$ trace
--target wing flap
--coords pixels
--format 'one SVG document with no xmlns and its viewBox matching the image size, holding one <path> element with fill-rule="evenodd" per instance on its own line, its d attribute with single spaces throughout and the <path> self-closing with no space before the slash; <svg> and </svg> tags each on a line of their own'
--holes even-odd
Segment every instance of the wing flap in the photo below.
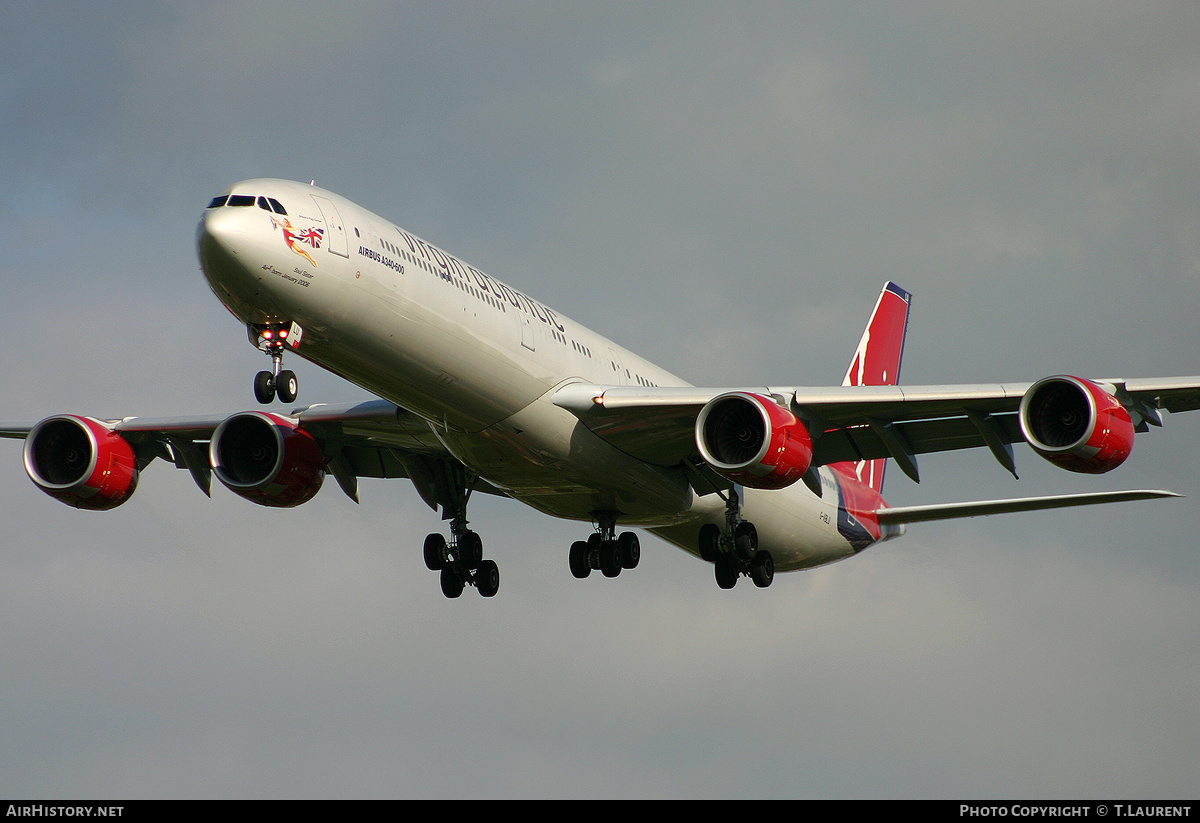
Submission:
<svg viewBox="0 0 1200 823">
<path fill-rule="evenodd" d="M 1171 413 L 1200 409 L 1200 376 L 1111 381 L 1115 384 L 1123 384 L 1127 392 L 1133 397 L 1153 407 L 1165 409 Z"/>
<path fill-rule="evenodd" d="M 893 425 L 914 454 L 920 454 L 980 447 L 989 445 L 978 425 L 967 416 L 900 422 Z M 830 463 L 892 457 L 887 444 L 870 425 L 857 425 L 828 430 L 814 443 L 814 465 L 826 465 Z M 1015 414 L 989 416 L 992 428 L 1004 445 L 1024 440 Z"/>
</svg>

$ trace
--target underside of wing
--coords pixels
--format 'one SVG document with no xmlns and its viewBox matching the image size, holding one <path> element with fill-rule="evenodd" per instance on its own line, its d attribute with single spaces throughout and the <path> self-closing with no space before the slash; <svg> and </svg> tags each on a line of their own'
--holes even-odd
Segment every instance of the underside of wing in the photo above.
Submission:
<svg viewBox="0 0 1200 823">
<path fill-rule="evenodd" d="M 1011 444 L 1027 440 L 1018 412 L 1029 393 L 1051 383 L 1053 391 L 1076 385 L 1081 404 L 1087 402 L 1086 390 L 1125 409 L 1132 429 L 1145 432 L 1150 425 L 1162 425 L 1159 410 L 1184 411 L 1200 408 L 1200 377 L 1086 380 L 1062 376 L 1031 383 L 966 385 L 709 388 L 609 386 L 575 383 L 558 390 L 553 402 L 575 414 L 593 432 L 624 451 L 647 462 L 668 466 L 701 459 L 696 437 L 696 420 L 713 400 L 734 393 L 755 396 L 789 410 L 803 423 L 812 439 L 812 466 L 892 457 L 913 480 L 918 480 L 915 455 L 985 446 L 1005 469 L 1017 475 Z"/>
<path fill-rule="evenodd" d="M 556 393 L 554 403 L 575 413 L 592 431 L 633 456 L 665 466 L 700 456 L 695 437 L 695 420 L 707 403 L 722 395 L 738 392 L 769 398 L 786 407 L 804 421 L 813 439 L 813 465 L 893 456 L 886 438 L 892 431 L 913 454 L 1014 443 L 1022 439 L 1015 413 L 1026 385 L 919 387 L 881 386 L 844 386 L 825 388 L 664 388 L 616 387 L 573 384 Z"/>
</svg>

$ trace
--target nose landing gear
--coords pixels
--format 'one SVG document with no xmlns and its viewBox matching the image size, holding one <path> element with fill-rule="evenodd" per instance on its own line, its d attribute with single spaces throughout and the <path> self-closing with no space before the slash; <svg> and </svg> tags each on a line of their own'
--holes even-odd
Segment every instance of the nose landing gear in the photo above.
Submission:
<svg viewBox="0 0 1200 823">
<path fill-rule="evenodd" d="M 250 326 L 249 331 L 252 342 L 272 359 L 272 371 L 261 371 L 256 374 L 254 381 L 254 392 L 256 400 L 262 404 L 269 404 L 278 397 L 279 401 L 285 403 L 295 402 L 298 392 L 298 380 L 294 372 L 282 369 L 282 361 L 285 344 L 290 343 L 294 347 L 299 343 L 300 328 L 293 322 L 288 326 L 276 324 L 264 326 Z"/>
</svg>

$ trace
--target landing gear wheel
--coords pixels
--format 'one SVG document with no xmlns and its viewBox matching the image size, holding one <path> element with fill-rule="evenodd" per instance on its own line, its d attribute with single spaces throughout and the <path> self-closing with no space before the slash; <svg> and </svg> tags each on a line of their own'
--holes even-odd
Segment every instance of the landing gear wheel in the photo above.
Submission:
<svg viewBox="0 0 1200 823">
<path fill-rule="evenodd" d="M 459 536 L 457 547 L 458 555 L 457 559 L 468 569 L 474 570 L 478 568 L 483 558 L 483 550 L 482 541 L 478 534 L 472 531 L 466 531 Z"/>
<path fill-rule="evenodd" d="M 734 543 L 736 551 L 747 560 L 753 559 L 758 546 L 758 539 L 756 530 L 752 523 L 745 521 L 737 523 L 734 534 Z"/>
<path fill-rule="evenodd" d="M 589 546 L 587 542 L 583 541 L 576 541 L 571 546 L 569 553 L 569 564 L 572 575 L 578 579 L 583 579 L 589 577 L 591 570 L 591 566 L 589 562 Z"/>
<path fill-rule="evenodd" d="M 480 594 L 485 597 L 492 597 L 497 593 L 500 583 L 500 577 L 497 564 L 489 559 L 481 562 L 476 573 L 476 586 Z"/>
<path fill-rule="evenodd" d="M 770 586 L 773 580 L 774 572 L 774 567 L 773 558 L 769 551 L 762 550 L 757 552 L 752 563 L 750 575 L 755 585 L 760 588 L 765 588 Z"/>
<path fill-rule="evenodd" d="M 605 577 L 613 578 L 619 575 L 622 568 L 620 550 L 617 541 L 604 541 L 600 551 L 600 570 Z"/>
<path fill-rule="evenodd" d="M 298 380 L 294 372 L 289 370 L 285 370 L 280 372 L 274 381 L 275 385 L 275 390 L 279 400 L 284 403 L 291 403 L 295 401 L 298 393 Z"/>
<path fill-rule="evenodd" d="M 588 577 L 592 569 L 598 569 L 605 577 L 615 578 L 625 569 L 635 569 L 641 560 L 640 539 L 635 532 L 616 533 L 616 525 L 621 513 L 613 510 L 598 510 L 591 513 L 595 519 L 596 531 L 589 536 L 586 541 L 577 541 L 570 546 L 569 563 L 573 576 L 580 579 Z"/>
<path fill-rule="evenodd" d="M 429 570 L 436 571 L 445 568 L 448 559 L 446 539 L 441 533 L 431 533 L 425 539 L 423 552 L 425 564 Z"/>
<path fill-rule="evenodd" d="M 256 374 L 254 381 L 254 392 L 256 400 L 261 404 L 269 404 L 274 401 L 275 393 L 274 377 L 270 371 L 261 371 Z"/>
<path fill-rule="evenodd" d="M 632 569 L 636 568 L 640 560 L 640 541 L 636 533 L 632 532 L 624 532 L 619 537 L 617 543 L 621 566 L 625 569 Z"/>
<path fill-rule="evenodd" d="M 456 598 L 461 595 L 464 587 L 464 581 L 452 567 L 447 566 L 442 568 L 440 581 L 443 594 L 448 598 Z"/>
<path fill-rule="evenodd" d="M 732 589 L 736 584 L 739 574 L 738 570 L 730 558 L 723 556 L 717 559 L 715 563 L 715 575 L 718 586 L 723 589 Z"/>
<path fill-rule="evenodd" d="M 701 559 L 711 562 L 715 562 L 719 558 L 720 552 L 719 548 L 720 532 L 719 527 L 713 524 L 706 524 L 700 528 L 698 544 Z"/>
</svg>

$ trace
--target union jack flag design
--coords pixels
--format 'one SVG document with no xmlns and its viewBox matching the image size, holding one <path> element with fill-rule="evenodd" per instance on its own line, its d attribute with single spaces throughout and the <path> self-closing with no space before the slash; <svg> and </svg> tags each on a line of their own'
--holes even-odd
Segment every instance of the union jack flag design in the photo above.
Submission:
<svg viewBox="0 0 1200 823">
<path fill-rule="evenodd" d="M 319 248 L 323 235 L 324 229 L 316 228 L 309 228 L 295 235 L 297 241 L 309 243 L 314 249 Z"/>
<path fill-rule="evenodd" d="M 302 229 L 294 228 L 286 218 L 277 219 L 272 216 L 271 221 L 273 228 L 279 228 L 287 245 L 292 251 L 308 260 L 314 266 L 318 265 L 316 260 L 298 244 L 304 243 L 315 249 L 319 248 L 325 229 L 313 227 Z"/>
</svg>

